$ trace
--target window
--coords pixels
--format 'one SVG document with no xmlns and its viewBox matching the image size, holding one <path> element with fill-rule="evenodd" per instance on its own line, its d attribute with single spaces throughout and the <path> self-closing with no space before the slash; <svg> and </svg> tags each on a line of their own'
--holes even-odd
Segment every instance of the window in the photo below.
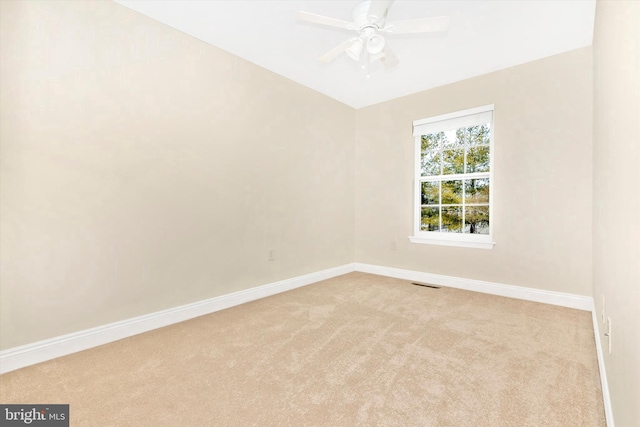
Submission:
<svg viewBox="0 0 640 427">
<path fill-rule="evenodd" d="M 415 204 L 414 235 L 410 237 L 411 242 L 463 246 L 489 249 L 493 247 L 491 228 L 492 206 L 492 175 L 493 105 L 491 105 L 421 120 L 415 121 L 413 125 L 416 149 Z"/>
</svg>

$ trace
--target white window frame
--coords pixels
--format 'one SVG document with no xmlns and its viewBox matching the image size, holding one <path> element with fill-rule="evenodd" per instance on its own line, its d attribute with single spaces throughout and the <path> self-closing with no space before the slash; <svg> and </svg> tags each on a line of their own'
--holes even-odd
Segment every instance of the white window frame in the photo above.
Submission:
<svg viewBox="0 0 640 427">
<path fill-rule="evenodd" d="M 414 164 L 415 168 L 414 183 L 414 226 L 413 235 L 408 237 L 412 243 L 431 244 L 488 249 L 492 249 L 495 244 L 493 240 L 494 220 L 493 210 L 494 184 L 493 174 L 494 168 L 494 104 L 479 107 L 414 121 L 413 123 L 415 142 L 415 157 Z M 489 234 L 477 234 L 449 233 L 434 231 L 421 231 L 421 184 L 422 180 L 421 169 L 421 135 L 429 133 L 467 126 L 472 126 L 479 117 L 485 117 L 487 113 L 491 114 L 489 139 L 490 163 L 488 175 L 489 179 Z M 451 179 L 464 179 L 466 173 L 465 174 L 451 175 Z"/>
</svg>

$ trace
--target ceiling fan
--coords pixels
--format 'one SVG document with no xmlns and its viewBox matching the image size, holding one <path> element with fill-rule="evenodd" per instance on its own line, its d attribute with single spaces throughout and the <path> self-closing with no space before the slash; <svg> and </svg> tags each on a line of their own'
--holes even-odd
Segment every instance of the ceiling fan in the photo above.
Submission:
<svg viewBox="0 0 640 427">
<path fill-rule="evenodd" d="M 333 18 L 302 11 L 297 13 L 297 20 L 330 27 L 334 27 L 355 32 L 357 36 L 348 39 L 319 58 L 320 62 L 327 63 L 333 61 L 344 52 L 351 58 L 361 63 L 362 68 L 366 70 L 369 77 L 368 67 L 370 63 L 380 59 L 386 68 L 394 67 L 399 62 L 397 57 L 387 44 L 384 35 L 389 34 L 407 34 L 441 32 L 447 30 L 449 26 L 449 17 L 445 16 L 407 20 L 386 23 L 386 19 L 389 8 L 393 0 L 369 0 L 358 3 L 352 11 L 353 23 Z"/>
</svg>

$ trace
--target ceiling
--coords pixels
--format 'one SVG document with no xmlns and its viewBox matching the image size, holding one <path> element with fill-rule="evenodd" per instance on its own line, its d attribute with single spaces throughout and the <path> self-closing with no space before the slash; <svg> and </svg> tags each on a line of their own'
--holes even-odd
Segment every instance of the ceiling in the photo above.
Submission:
<svg viewBox="0 0 640 427">
<path fill-rule="evenodd" d="M 114 0 L 123 5 L 355 108 L 359 108 L 497 70 L 586 46 L 592 43 L 596 0 L 505 0 L 393 1 L 386 22 L 446 15 L 451 18 L 449 31 L 437 34 L 389 35 L 386 40 L 399 59 L 399 66 L 386 70 L 379 61 L 372 63 L 368 79 L 357 62 L 343 54 L 330 64 L 319 64 L 318 58 L 351 36 L 348 31 L 296 22 L 295 13 L 302 10 L 351 22 L 351 11 L 359 0 L 282 0 L 206 0 Z"/>
</svg>

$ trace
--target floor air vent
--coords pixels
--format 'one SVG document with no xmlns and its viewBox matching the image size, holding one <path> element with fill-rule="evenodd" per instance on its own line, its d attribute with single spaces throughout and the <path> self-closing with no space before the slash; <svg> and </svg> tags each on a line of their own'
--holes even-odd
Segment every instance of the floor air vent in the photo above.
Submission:
<svg viewBox="0 0 640 427">
<path fill-rule="evenodd" d="M 420 283 L 414 282 L 412 282 L 412 285 L 420 286 L 430 288 L 436 289 L 440 289 L 442 287 L 438 286 L 432 285 Z"/>
</svg>

